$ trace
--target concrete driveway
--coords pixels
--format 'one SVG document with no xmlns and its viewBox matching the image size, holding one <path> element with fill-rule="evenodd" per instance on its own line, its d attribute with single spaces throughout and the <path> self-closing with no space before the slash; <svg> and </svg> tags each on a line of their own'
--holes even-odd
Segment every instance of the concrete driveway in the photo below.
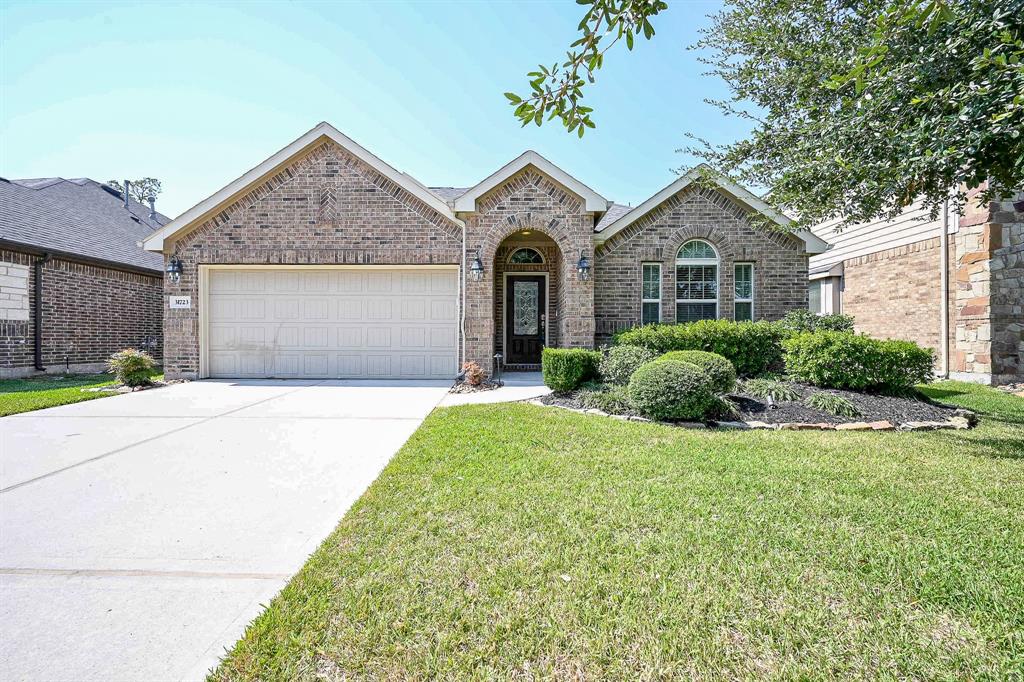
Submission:
<svg viewBox="0 0 1024 682">
<path fill-rule="evenodd" d="M 447 391 L 448 384 L 438 382 L 268 381 L 202 381 L 0 418 L 0 669 L 4 680 L 161 680 L 200 679 L 325 537 Z"/>
</svg>

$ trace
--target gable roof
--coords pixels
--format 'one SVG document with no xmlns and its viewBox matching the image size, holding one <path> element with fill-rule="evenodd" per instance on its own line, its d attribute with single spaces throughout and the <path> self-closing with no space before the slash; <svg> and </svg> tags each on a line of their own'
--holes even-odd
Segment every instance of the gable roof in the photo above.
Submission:
<svg viewBox="0 0 1024 682">
<path fill-rule="evenodd" d="M 163 260 L 161 256 L 144 251 L 138 244 L 171 220 L 158 212 L 151 220 L 149 207 L 130 198 L 126 209 L 121 193 L 108 186 L 87 178 L 67 179 L 55 177 L 18 180 L 0 180 L 0 240 L 42 251 L 50 251 L 148 270 L 163 271 Z"/>
<path fill-rule="evenodd" d="M 596 229 L 595 242 L 599 244 L 605 242 L 615 234 L 632 224 L 673 196 L 701 178 L 711 178 L 719 190 L 723 192 L 734 201 L 752 211 L 758 212 L 766 216 L 781 227 L 787 228 L 792 224 L 792 220 L 775 210 L 751 192 L 715 172 L 705 164 L 700 164 L 685 173 L 654 195 L 633 209 L 621 215 L 612 221 L 602 220 Z M 798 230 L 790 233 L 804 241 L 806 253 L 819 255 L 830 247 L 826 242 L 807 230 Z"/>
<path fill-rule="evenodd" d="M 596 192 L 555 165 L 533 150 L 528 150 L 483 180 L 454 199 L 452 205 L 456 212 L 472 212 L 476 210 L 476 199 L 498 186 L 523 169 L 531 165 L 547 175 L 580 197 L 584 200 L 584 210 L 588 212 L 603 212 L 607 210 L 609 202 Z"/>
<path fill-rule="evenodd" d="M 270 176 L 296 156 L 325 139 L 329 139 L 407 191 L 432 209 L 461 226 L 462 222 L 457 219 L 448 203 L 409 175 L 397 170 L 339 131 L 327 122 L 321 123 L 211 196 L 184 212 L 145 241 L 143 247 L 151 251 L 162 251 L 166 240 L 209 216 L 219 208 L 242 195 L 250 188 Z"/>
</svg>

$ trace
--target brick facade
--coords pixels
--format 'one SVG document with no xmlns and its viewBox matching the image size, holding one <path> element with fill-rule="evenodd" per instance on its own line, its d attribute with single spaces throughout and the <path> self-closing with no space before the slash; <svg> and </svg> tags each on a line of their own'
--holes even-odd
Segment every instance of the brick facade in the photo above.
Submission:
<svg viewBox="0 0 1024 682">
<path fill-rule="evenodd" d="M 463 265 L 480 255 L 485 275 L 479 282 L 464 272 L 460 360 L 476 361 L 490 373 L 495 352 L 503 351 L 504 276 L 506 272 L 544 272 L 548 277 L 547 343 L 563 347 L 591 347 L 621 326 L 639 323 L 640 262 L 655 253 L 665 264 L 665 301 L 674 300 L 674 253 L 688 236 L 708 237 L 722 253 L 722 317 L 732 317 L 732 262 L 741 260 L 755 263 L 755 314 L 758 319 L 774 319 L 807 302 L 807 257 L 802 239 L 752 228 L 745 211 L 720 192 L 691 187 L 612 239 L 594 254 L 596 213 L 592 204 L 531 163 L 503 179 L 458 212 L 455 220 L 428 205 L 332 138 L 318 139 L 224 206 L 216 207 L 164 243 L 165 258 L 177 257 L 184 265 L 181 281 L 165 283 L 165 295 L 192 296 L 193 306 L 185 309 L 164 308 L 165 370 L 170 378 L 194 378 L 200 375 L 200 266 L 215 264 L 254 265 Z M 544 256 L 544 264 L 508 264 L 510 252 L 522 246 L 533 246 Z M 593 277 L 582 280 L 576 266 L 582 252 L 593 261 Z M 665 321 L 672 321 L 674 306 L 666 305 Z"/>
<path fill-rule="evenodd" d="M 937 237 L 849 259 L 844 261 L 844 292 L 841 312 L 854 317 L 856 330 L 880 338 L 892 338 L 908 340 L 936 350 L 938 355 L 940 349 L 941 309 L 941 240 Z M 951 238 L 948 248 L 950 264 L 954 261 L 955 251 Z M 955 284 L 951 274 L 947 285 L 951 296 Z M 953 306 L 950 302 L 950 315 L 952 320 Z"/>
<path fill-rule="evenodd" d="M 597 251 L 594 276 L 596 284 L 594 305 L 597 343 L 606 343 L 616 331 L 639 325 L 641 306 L 641 268 L 643 263 L 657 262 L 662 265 L 662 322 L 675 322 L 676 256 L 683 243 L 694 238 L 704 239 L 713 245 L 719 254 L 719 316 L 726 319 L 734 318 L 734 262 L 750 262 L 754 264 L 754 319 L 776 320 L 795 308 L 807 308 L 807 283 L 808 261 L 802 240 L 780 232 L 769 232 L 752 226 L 745 211 L 723 194 L 710 188 L 691 185 L 667 200 L 659 207 L 612 237 Z"/>
<path fill-rule="evenodd" d="M 101 368 L 111 353 L 127 347 L 140 347 L 147 336 L 155 342 L 154 352 L 159 359 L 162 331 L 162 274 L 151 275 L 53 258 L 43 266 L 42 336 L 44 365 L 48 371 L 61 372 L 67 367 L 74 371 L 94 371 Z M 24 376 L 34 373 L 35 298 L 33 264 L 40 257 L 28 253 L 0 249 L 0 266 L 17 272 L 16 278 L 25 282 L 26 294 L 24 313 L 6 308 L 0 311 L 0 376 Z"/>
<path fill-rule="evenodd" d="M 333 142 L 324 142 L 289 162 L 286 167 L 175 241 L 166 256 L 176 255 L 183 263 L 183 274 L 179 283 L 165 282 L 166 295 L 190 295 L 195 303 L 190 309 L 164 309 L 165 348 L 164 363 L 168 377 L 195 378 L 199 375 L 199 312 L 198 265 L 203 264 L 363 264 L 388 265 L 460 263 L 461 228 Z"/>
<path fill-rule="evenodd" d="M 592 255 L 594 215 L 585 211 L 582 200 L 547 176 L 529 166 L 477 200 L 476 212 L 465 216 L 467 240 L 467 258 L 472 259 L 478 247 L 486 272 L 496 272 L 495 262 L 505 257 L 498 252 L 508 238 L 524 231 L 545 235 L 555 243 L 554 258 L 547 257 L 551 279 L 557 281 L 554 290 L 549 292 L 549 307 L 555 312 L 549 330 L 563 347 L 591 347 L 594 343 L 594 281 L 579 281 L 575 270 L 581 250 Z M 466 359 L 477 362 L 486 369 L 492 368 L 494 354 L 501 344 L 496 339 L 501 333 L 499 310 L 496 305 L 496 277 L 488 276 L 478 282 L 470 279 L 466 283 Z"/>
</svg>

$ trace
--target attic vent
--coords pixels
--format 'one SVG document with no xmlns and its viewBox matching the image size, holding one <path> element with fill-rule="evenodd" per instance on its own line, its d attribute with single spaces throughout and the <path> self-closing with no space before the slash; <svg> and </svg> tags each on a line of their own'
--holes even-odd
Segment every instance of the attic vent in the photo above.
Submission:
<svg viewBox="0 0 1024 682">
<path fill-rule="evenodd" d="M 131 219 L 137 223 L 141 224 L 141 222 L 139 218 L 133 215 L 132 214 Z"/>
<path fill-rule="evenodd" d="M 108 193 L 120 199 L 122 198 L 122 193 L 106 184 L 101 184 L 101 188 Z"/>
</svg>

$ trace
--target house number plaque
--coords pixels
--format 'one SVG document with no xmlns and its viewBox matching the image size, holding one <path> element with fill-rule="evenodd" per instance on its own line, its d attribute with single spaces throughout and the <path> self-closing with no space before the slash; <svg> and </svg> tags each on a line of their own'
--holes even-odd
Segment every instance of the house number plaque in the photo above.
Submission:
<svg viewBox="0 0 1024 682">
<path fill-rule="evenodd" d="M 169 305 L 171 309 L 191 309 L 191 296 L 170 296 Z"/>
</svg>

